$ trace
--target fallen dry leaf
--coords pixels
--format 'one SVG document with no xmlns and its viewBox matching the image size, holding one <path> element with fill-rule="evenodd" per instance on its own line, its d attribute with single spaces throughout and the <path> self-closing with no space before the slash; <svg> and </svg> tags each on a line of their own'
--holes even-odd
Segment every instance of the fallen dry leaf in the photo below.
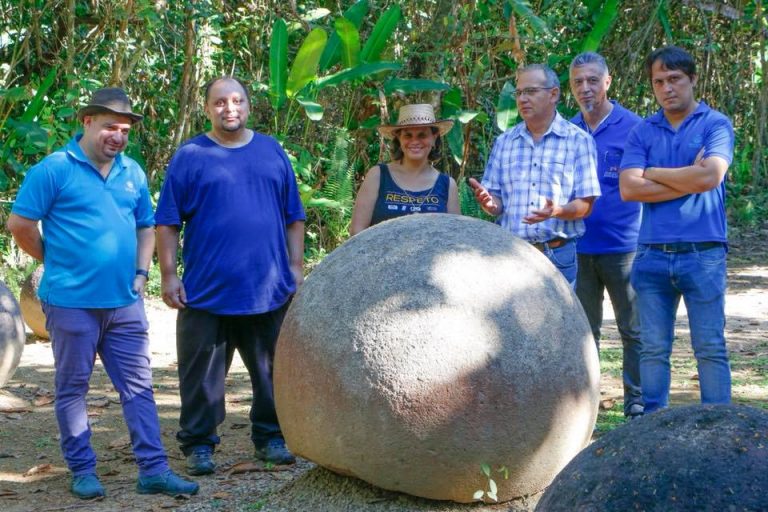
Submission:
<svg viewBox="0 0 768 512">
<path fill-rule="evenodd" d="M 8 497 L 17 496 L 18 494 L 17 492 L 9 489 L 0 489 L 0 497 Z"/>
<path fill-rule="evenodd" d="M 211 495 L 212 498 L 215 499 L 225 500 L 230 498 L 230 494 L 225 492 L 218 492 Z"/>
<path fill-rule="evenodd" d="M 49 463 L 37 465 L 31 468 L 24 473 L 23 476 L 26 477 L 39 474 L 47 473 L 52 470 L 52 465 Z"/>
<path fill-rule="evenodd" d="M 52 395 L 43 395 L 36 397 L 33 401 L 33 405 L 37 407 L 38 407 L 50 404 L 54 402 L 56 398 Z"/>
<path fill-rule="evenodd" d="M 600 402 L 600 409 L 603 410 L 609 410 L 613 408 L 615 404 L 615 400 L 611 399 L 605 399 Z"/>
</svg>

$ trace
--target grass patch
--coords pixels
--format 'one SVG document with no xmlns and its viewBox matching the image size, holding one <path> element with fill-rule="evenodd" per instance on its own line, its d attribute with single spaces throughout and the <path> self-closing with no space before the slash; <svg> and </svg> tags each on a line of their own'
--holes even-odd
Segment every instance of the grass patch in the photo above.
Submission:
<svg viewBox="0 0 768 512">
<path fill-rule="evenodd" d="M 623 348 L 612 348 L 601 348 L 600 353 L 600 360 L 601 374 L 619 378 L 622 376 Z"/>
<path fill-rule="evenodd" d="M 611 409 L 605 410 L 599 410 L 597 421 L 593 436 L 598 437 L 622 425 L 626 422 L 623 409 L 623 401 L 616 401 Z"/>
</svg>

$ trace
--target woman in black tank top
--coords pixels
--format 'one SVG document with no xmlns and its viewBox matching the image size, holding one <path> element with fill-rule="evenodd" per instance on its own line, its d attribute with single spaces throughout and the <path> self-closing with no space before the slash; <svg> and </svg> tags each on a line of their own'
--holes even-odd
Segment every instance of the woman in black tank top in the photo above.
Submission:
<svg viewBox="0 0 768 512">
<path fill-rule="evenodd" d="M 381 134 L 392 141 L 393 161 L 376 165 L 369 170 L 358 192 L 350 226 L 350 234 L 354 235 L 370 226 L 389 219 L 415 213 L 447 213 L 460 214 L 457 186 L 453 178 L 436 170 L 430 163 L 439 155 L 441 137 L 451 129 L 453 120 L 436 120 L 432 106 L 428 104 L 404 105 L 400 110 L 397 125 L 383 125 L 378 128 Z"/>
</svg>

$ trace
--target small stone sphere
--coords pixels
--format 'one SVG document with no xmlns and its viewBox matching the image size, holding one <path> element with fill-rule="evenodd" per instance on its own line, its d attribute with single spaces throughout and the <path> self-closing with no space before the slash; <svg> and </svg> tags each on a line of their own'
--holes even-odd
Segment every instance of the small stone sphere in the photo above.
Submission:
<svg viewBox="0 0 768 512">
<path fill-rule="evenodd" d="M 47 339 L 51 339 L 46 328 L 46 321 L 45 317 L 38 294 L 39 285 L 43 274 L 44 268 L 41 264 L 23 281 L 20 296 L 20 305 L 23 318 L 26 323 L 35 335 L 40 338 Z"/>
<path fill-rule="evenodd" d="M 418 214 L 384 222 L 351 238 L 322 261 L 299 289 L 286 315 L 277 344 L 274 365 L 275 401 L 281 429 L 291 450 L 337 473 L 355 476 L 379 487 L 433 499 L 471 502 L 476 491 L 493 487 L 480 468 L 490 466 L 499 502 L 543 491 L 555 476 L 589 441 L 597 414 L 599 398 L 599 366 L 596 348 L 583 309 L 565 279 L 541 252 L 492 223 L 450 214 Z"/>
<path fill-rule="evenodd" d="M 4 385 L 13 375 L 20 361 L 25 342 L 25 330 L 18 302 L 4 283 L 0 280 L 0 388 Z"/>
<path fill-rule="evenodd" d="M 661 410 L 626 424 L 608 433 L 584 450 L 566 466 L 543 495 L 536 508 L 536 512 L 619 512 L 639 510 L 652 512 L 747 511 L 768 511 L 768 412 L 742 405 L 692 405 Z"/>
</svg>

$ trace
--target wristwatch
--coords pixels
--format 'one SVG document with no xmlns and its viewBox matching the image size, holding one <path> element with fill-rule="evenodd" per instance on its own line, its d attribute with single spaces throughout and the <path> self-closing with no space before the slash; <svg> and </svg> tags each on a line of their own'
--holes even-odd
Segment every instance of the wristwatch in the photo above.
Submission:
<svg viewBox="0 0 768 512">
<path fill-rule="evenodd" d="M 147 270 L 143 269 L 137 269 L 135 273 L 135 275 L 139 275 L 144 276 L 147 280 L 149 277 L 149 273 Z"/>
</svg>

